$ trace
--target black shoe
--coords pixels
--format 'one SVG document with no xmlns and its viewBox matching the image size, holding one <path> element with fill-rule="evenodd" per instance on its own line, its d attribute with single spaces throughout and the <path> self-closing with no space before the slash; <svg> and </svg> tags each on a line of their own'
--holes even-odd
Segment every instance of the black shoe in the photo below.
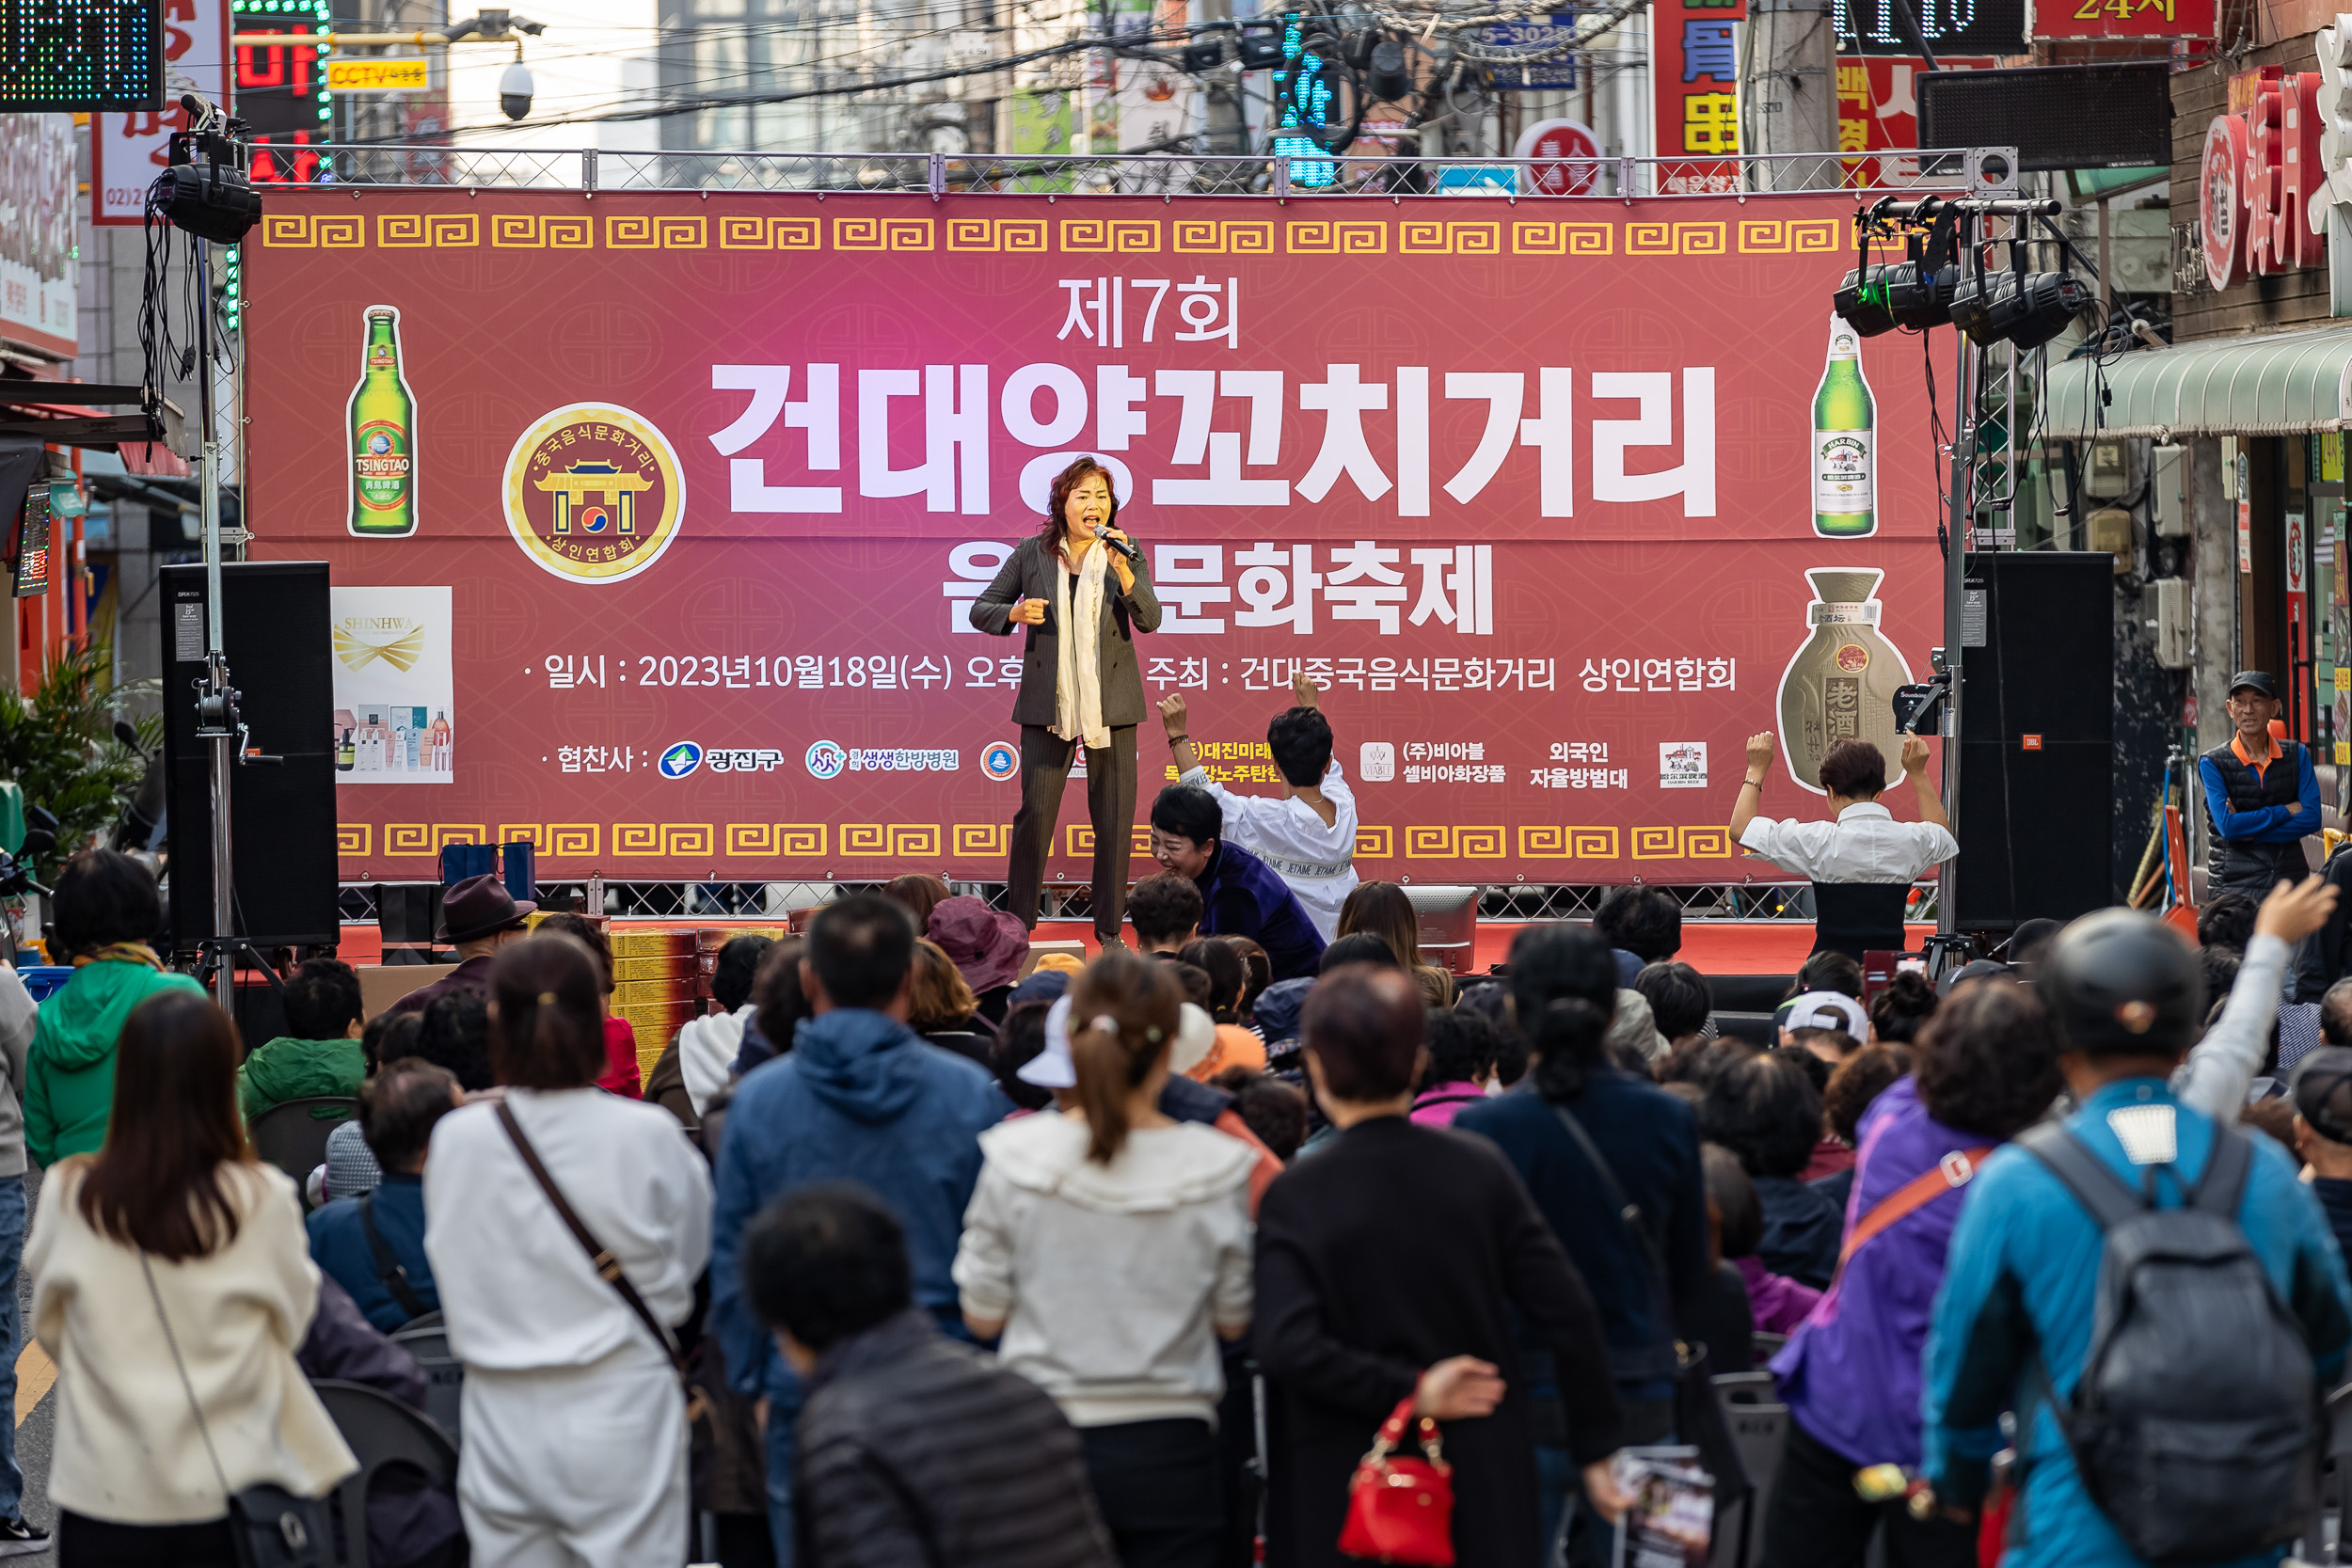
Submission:
<svg viewBox="0 0 2352 1568">
<path fill-rule="evenodd" d="M 26 1556 L 47 1552 L 53 1544 L 48 1533 L 31 1526 L 21 1518 L 9 1518 L 0 1521 L 0 1558 Z"/>
</svg>

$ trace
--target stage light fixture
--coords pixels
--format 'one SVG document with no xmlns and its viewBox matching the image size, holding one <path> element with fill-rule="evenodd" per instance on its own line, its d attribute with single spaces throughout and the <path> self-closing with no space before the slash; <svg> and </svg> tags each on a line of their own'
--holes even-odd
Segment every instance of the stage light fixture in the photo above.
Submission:
<svg viewBox="0 0 2352 1568">
<path fill-rule="evenodd" d="M 248 150 L 243 139 L 244 122 L 228 119 L 221 111 L 192 94 L 181 99 L 194 130 L 171 134 L 167 167 L 151 184 L 147 198 L 151 216 L 157 213 L 176 228 L 218 245 L 237 245 L 262 218 L 262 198 L 249 182 L 246 167 Z"/>
<path fill-rule="evenodd" d="M 1884 282 L 1885 304 L 1897 325 L 1907 330 L 1925 330 L 1950 324 L 1950 304 L 1959 277 L 1957 267 L 1930 268 L 1923 261 L 1910 261 L 1886 268 Z"/>
<path fill-rule="evenodd" d="M 1368 58 L 1368 97 L 1375 103 L 1400 103 L 1411 95 L 1413 84 L 1411 72 L 1407 67 L 1403 40 L 1393 37 L 1382 37 L 1370 52 Z"/>
<path fill-rule="evenodd" d="M 1199 74 L 1216 69 L 1225 59 L 1223 40 L 1212 38 L 1207 40 L 1187 44 L 1182 52 L 1182 68 L 1186 73 Z"/>
<path fill-rule="evenodd" d="M 1961 279 L 1948 306 L 1951 323 L 1983 347 L 2007 341 L 2021 349 L 2036 348 L 2057 338 L 2081 309 L 2095 298 L 2088 285 L 2065 273 L 2000 271 Z"/>
<path fill-rule="evenodd" d="M 1834 296 L 1834 311 L 1861 337 L 1869 338 L 1894 329 L 1898 324 L 1887 304 L 1887 266 L 1873 264 L 1849 273 Z"/>
</svg>

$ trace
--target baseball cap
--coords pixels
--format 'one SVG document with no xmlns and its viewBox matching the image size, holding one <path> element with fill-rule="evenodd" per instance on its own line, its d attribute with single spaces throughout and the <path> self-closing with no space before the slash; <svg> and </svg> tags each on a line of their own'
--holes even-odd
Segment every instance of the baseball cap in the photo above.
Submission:
<svg viewBox="0 0 2352 1568">
<path fill-rule="evenodd" d="M 1211 1015 L 1195 1004 L 1187 1002 L 1181 1005 L 1179 1033 L 1170 1053 L 1169 1069 L 1172 1075 L 1183 1076 L 1207 1058 L 1216 1046 L 1216 1023 Z"/>
<path fill-rule="evenodd" d="M 2276 700 L 2279 694 L 2273 677 L 2266 672 L 2249 670 L 2238 672 L 2232 676 L 2226 694 L 2233 695 L 2240 689 L 2251 688 L 2266 697 Z"/>
<path fill-rule="evenodd" d="M 2297 1113 L 2322 1136 L 2335 1142 L 2352 1144 L 2352 1048 L 2324 1046 L 2306 1053 L 2294 1069 L 2291 1091 Z"/>
<path fill-rule="evenodd" d="M 1870 1035 L 1867 1016 L 1858 1001 L 1840 992 L 1828 990 L 1804 993 L 1792 1002 L 1783 1022 L 1786 1029 L 1822 1028 L 1842 1031 L 1857 1040 L 1867 1040 Z"/>
<path fill-rule="evenodd" d="M 1052 1089 L 1075 1087 L 1075 1074 L 1070 1041 L 1071 1000 L 1066 994 L 1055 1002 L 1046 1016 L 1044 1046 L 1038 1055 L 1016 1069 L 1016 1077 L 1026 1084 Z M 1182 1005 L 1180 1029 L 1170 1053 L 1170 1072 L 1179 1076 L 1206 1058 L 1216 1042 L 1216 1025 L 1209 1013 L 1188 1002 Z"/>
<path fill-rule="evenodd" d="M 1016 1076 L 1021 1082 L 1050 1089 L 1070 1088 L 1075 1085 L 1074 1068 L 1069 1040 L 1070 998 L 1064 994 L 1054 1002 L 1046 1017 L 1044 1045 L 1038 1054 L 1016 1069 Z"/>
</svg>

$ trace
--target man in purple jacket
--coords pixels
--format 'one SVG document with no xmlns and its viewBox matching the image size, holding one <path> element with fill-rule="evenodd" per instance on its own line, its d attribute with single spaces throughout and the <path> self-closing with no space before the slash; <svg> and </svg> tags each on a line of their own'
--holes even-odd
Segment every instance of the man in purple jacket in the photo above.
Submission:
<svg viewBox="0 0 2352 1568">
<path fill-rule="evenodd" d="M 2010 979 L 1969 982 L 1946 999 L 1918 1039 L 1916 1073 L 1886 1088 L 1865 1111 L 1837 1278 L 1772 1364 L 1790 1411 L 1791 1430 L 1765 1522 L 1764 1568 L 1861 1568 L 1874 1530 L 1885 1528 L 1889 1560 L 1915 1568 L 1974 1568 L 1975 1528 L 1944 1519 L 1914 1520 L 1899 1500 L 1868 1503 L 1854 1491 L 1855 1471 L 1883 1462 L 1916 1469 L 1921 1460 L 1921 1356 L 1965 1185 L 1990 1149 L 2038 1119 L 2058 1095 L 2057 1041 L 2033 993 Z"/>
</svg>

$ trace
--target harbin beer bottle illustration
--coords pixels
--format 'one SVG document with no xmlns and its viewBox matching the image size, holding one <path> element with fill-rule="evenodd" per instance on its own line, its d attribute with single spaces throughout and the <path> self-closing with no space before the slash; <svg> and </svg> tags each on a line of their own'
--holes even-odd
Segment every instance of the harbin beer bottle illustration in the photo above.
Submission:
<svg viewBox="0 0 2352 1568">
<path fill-rule="evenodd" d="M 1902 655 L 1879 630 L 1882 603 L 1872 596 L 1884 573 L 1877 569 L 1815 569 L 1804 572 L 1814 590 L 1806 613 L 1810 635 L 1785 670 L 1778 694 L 1779 739 L 1790 774 L 1805 788 L 1820 793 L 1820 764 L 1828 746 L 1840 739 L 1860 738 L 1879 746 L 1891 775 L 1899 765 L 1899 741 L 1891 708 L 1895 689 L 1913 679 Z"/>
<path fill-rule="evenodd" d="M 1814 525 L 1819 535 L 1840 538 L 1867 536 L 1874 531 L 1875 465 L 1874 430 L 1875 403 L 1860 366 L 1857 334 L 1840 319 L 1833 317 L 1827 363 L 1813 404 Z"/>
<path fill-rule="evenodd" d="M 397 327 L 399 311 L 393 307 L 376 304 L 364 311 L 367 333 L 362 375 L 350 400 L 348 413 L 351 467 L 349 531 L 363 538 L 413 534 L 417 526 L 415 482 L 415 402 L 401 372 Z"/>
</svg>

